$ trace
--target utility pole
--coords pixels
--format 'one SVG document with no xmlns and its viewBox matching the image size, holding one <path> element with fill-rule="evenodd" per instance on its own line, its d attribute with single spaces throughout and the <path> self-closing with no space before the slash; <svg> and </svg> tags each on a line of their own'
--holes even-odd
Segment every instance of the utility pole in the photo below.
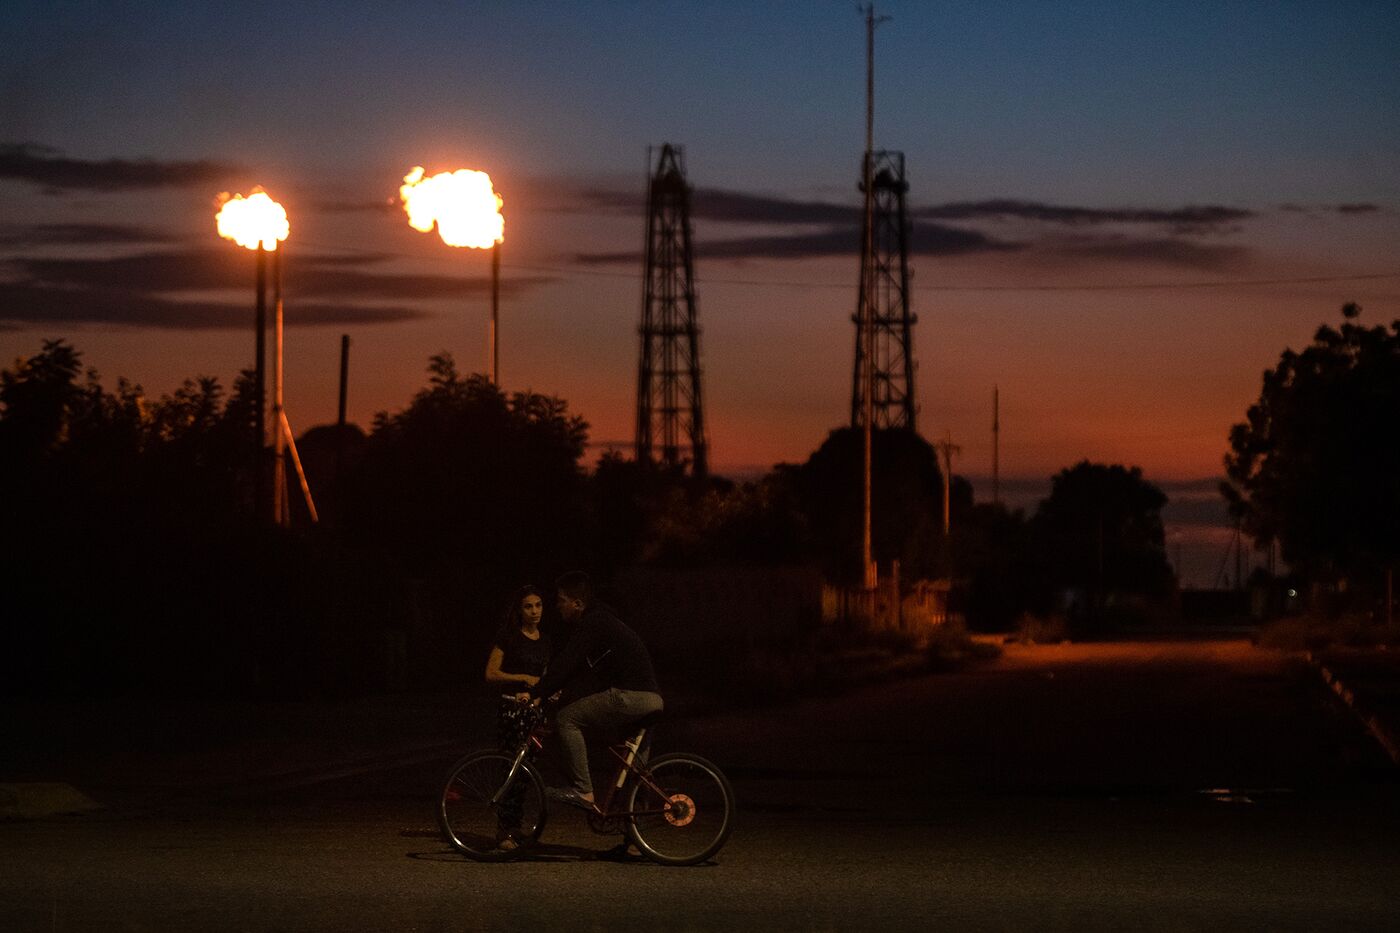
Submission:
<svg viewBox="0 0 1400 933">
<path fill-rule="evenodd" d="M 274 357 L 274 430 L 273 523 L 285 527 L 291 525 L 290 502 L 287 486 L 285 457 L 289 453 L 299 481 L 310 519 L 315 524 L 319 518 L 297 449 L 285 408 L 283 382 L 283 338 L 284 328 L 282 286 L 282 259 L 286 246 L 272 253 L 273 272 L 274 334 L 275 338 Z"/>
<path fill-rule="evenodd" d="M 343 506 L 343 458 L 347 403 L 350 338 L 349 334 L 341 334 L 337 427 L 336 432 L 334 473 L 335 477 L 334 495 L 338 516 Z"/>
<path fill-rule="evenodd" d="M 1241 523 L 1240 519 L 1236 519 L 1235 536 L 1235 587 L 1236 591 L 1244 589 L 1243 576 L 1243 541 Z"/>
<path fill-rule="evenodd" d="M 499 366 L 499 295 L 500 273 L 500 250 L 501 244 L 498 240 L 491 248 L 491 317 L 489 325 L 489 370 L 491 383 L 499 388 L 501 384 Z"/>
<path fill-rule="evenodd" d="M 1394 621 L 1393 578 L 1393 567 L 1387 567 L 1386 572 L 1386 614 L 1387 626 L 1393 625 Z"/>
<path fill-rule="evenodd" d="M 993 406 L 993 423 L 992 427 L 993 435 L 992 482 L 993 492 L 993 505 L 1000 505 L 999 490 L 999 387 L 994 385 Z"/>
<path fill-rule="evenodd" d="M 857 369 L 857 380 L 864 376 L 862 422 L 863 463 L 862 474 L 862 573 L 864 588 L 873 593 L 878 583 L 878 573 L 873 557 L 872 532 L 872 464 L 874 405 L 874 325 L 877 272 L 874 254 L 873 116 L 874 112 L 874 34 L 877 23 L 887 21 L 888 17 L 876 17 L 873 2 L 863 7 L 866 23 L 866 115 L 862 186 L 864 198 L 861 293 L 860 297 L 858 341 L 865 364 L 863 374 Z"/>
<path fill-rule="evenodd" d="M 950 536 L 950 492 L 952 469 L 952 455 L 961 452 L 961 447 L 952 443 L 950 432 L 946 432 L 944 440 L 935 445 L 943 460 L 943 529 L 945 537 Z"/>
<path fill-rule="evenodd" d="M 285 242 L 281 247 L 272 253 L 274 322 L 273 412 L 274 432 L 273 493 L 273 523 L 286 527 L 290 524 L 290 511 L 287 493 L 285 462 L 284 403 L 282 264 L 286 246 Z"/>
<path fill-rule="evenodd" d="M 350 343 L 349 334 L 342 334 L 341 339 L 337 426 L 338 430 L 343 430 L 346 423 L 348 368 Z"/>
<path fill-rule="evenodd" d="M 254 436 L 255 440 L 253 482 L 254 513 L 259 523 L 266 520 L 267 485 L 266 464 L 265 385 L 266 298 L 267 253 L 260 240 L 256 252 L 255 354 L 254 377 Z"/>
</svg>

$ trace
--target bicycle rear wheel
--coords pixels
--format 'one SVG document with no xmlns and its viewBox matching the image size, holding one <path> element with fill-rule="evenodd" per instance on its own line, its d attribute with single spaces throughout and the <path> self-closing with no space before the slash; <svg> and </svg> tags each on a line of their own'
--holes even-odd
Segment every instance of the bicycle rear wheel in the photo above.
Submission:
<svg viewBox="0 0 1400 933">
<path fill-rule="evenodd" d="M 470 858 L 483 861 L 496 861 L 510 858 L 515 852 L 500 848 L 499 842 L 508 835 L 519 844 L 533 842 L 541 835 L 547 815 L 542 781 L 531 766 L 523 762 L 507 787 L 514 758 L 500 752 L 482 751 L 468 755 L 453 765 L 445 781 L 438 808 L 439 825 L 447 841 Z"/>
<path fill-rule="evenodd" d="M 648 766 L 650 782 L 634 777 L 627 805 L 630 837 L 642 852 L 656 862 L 669 865 L 692 865 L 709 859 L 724 845 L 732 829 L 736 806 L 732 786 L 717 766 L 701 757 L 685 753 L 675 753 L 656 757 Z"/>
</svg>

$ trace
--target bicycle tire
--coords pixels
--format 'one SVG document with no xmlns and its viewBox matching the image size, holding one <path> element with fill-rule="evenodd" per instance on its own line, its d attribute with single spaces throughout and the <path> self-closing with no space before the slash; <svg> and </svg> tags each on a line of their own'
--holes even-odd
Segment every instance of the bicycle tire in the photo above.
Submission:
<svg viewBox="0 0 1400 933">
<path fill-rule="evenodd" d="M 687 753 L 671 753 L 654 758 L 648 765 L 651 783 L 634 777 L 628 797 L 628 836 L 649 859 L 664 865 L 692 865 L 711 859 L 726 842 L 732 830 L 736 809 L 735 795 L 729 781 L 719 768 L 702 757 Z M 666 801 L 673 803 L 670 812 L 659 812 Z M 661 789 L 664 797 L 659 797 L 652 784 Z"/>
<path fill-rule="evenodd" d="M 547 816 L 543 782 L 531 765 L 523 761 L 511 788 L 493 804 L 492 799 L 508 778 L 515 757 L 500 752 L 478 751 L 463 757 L 448 772 L 439 798 L 438 822 L 445 839 L 455 848 L 470 858 L 480 861 L 501 861 L 513 857 L 517 852 L 499 849 L 498 839 L 508 831 L 519 844 L 534 843 L 542 833 Z"/>
</svg>

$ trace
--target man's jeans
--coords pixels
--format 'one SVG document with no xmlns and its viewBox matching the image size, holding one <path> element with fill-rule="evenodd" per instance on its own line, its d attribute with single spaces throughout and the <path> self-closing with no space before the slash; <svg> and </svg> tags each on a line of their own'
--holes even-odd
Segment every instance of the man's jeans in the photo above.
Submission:
<svg viewBox="0 0 1400 933">
<path fill-rule="evenodd" d="M 592 790 L 586 745 L 581 729 L 586 728 L 593 731 L 618 732 L 642 717 L 663 708 L 663 699 L 658 693 L 610 688 L 574 701 L 560 710 L 556 718 L 556 730 L 560 745 L 563 768 L 574 788 L 581 794 L 590 794 Z"/>
</svg>

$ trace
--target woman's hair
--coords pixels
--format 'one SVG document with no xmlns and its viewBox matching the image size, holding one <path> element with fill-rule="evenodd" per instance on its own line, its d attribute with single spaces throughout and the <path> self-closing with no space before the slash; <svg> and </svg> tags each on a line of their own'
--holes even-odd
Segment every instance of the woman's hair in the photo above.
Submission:
<svg viewBox="0 0 1400 933">
<path fill-rule="evenodd" d="M 530 583 L 521 587 L 515 594 L 507 607 L 504 616 L 506 626 L 519 626 L 521 622 L 521 606 L 525 598 L 532 595 L 538 597 L 543 601 L 543 594 L 539 588 Z"/>
</svg>

